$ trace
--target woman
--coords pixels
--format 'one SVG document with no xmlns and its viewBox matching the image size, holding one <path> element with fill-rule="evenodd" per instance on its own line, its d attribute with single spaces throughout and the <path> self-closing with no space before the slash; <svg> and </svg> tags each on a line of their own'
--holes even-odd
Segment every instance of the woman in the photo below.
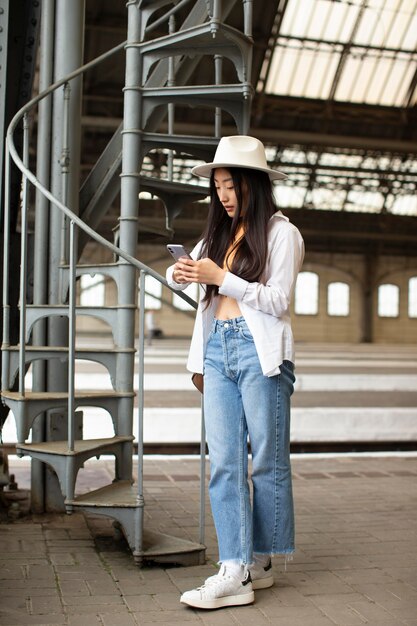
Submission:
<svg viewBox="0 0 417 626">
<path fill-rule="evenodd" d="M 268 168 L 263 144 L 251 136 L 231 136 L 220 140 L 213 162 L 195 167 L 192 173 L 210 179 L 211 200 L 207 225 L 202 239 L 191 253 L 192 259 L 182 258 L 167 270 L 167 280 L 174 289 L 183 289 L 193 281 L 204 285 L 196 318 L 187 367 L 192 372 L 204 373 L 204 409 L 211 470 L 209 493 L 219 547 L 220 570 L 199 588 L 182 594 L 181 602 L 194 607 L 211 609 L 224 606 L 248 604 L 254 601 L 254 590 L 272 586 L 271 555 L 278 554 L 290 555 L 294 550 L 294 517 L 289 450 L 290 402 L 294 381 L 294 346 L 290 322 L 290 303 L 304 254 L 303 240 L 299 232 L 275 206 L 271 180 L 286 178 L 281 172 Z M 248 481 L 248 436 L 251 445 L 253 498 L 251 503 Z"/>
</svg>

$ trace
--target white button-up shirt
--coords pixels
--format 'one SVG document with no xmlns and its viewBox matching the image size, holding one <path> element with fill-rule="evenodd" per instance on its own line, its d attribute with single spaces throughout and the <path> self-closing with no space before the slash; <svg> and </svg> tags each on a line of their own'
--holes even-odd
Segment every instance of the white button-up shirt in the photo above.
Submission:
<svg viewBox="0 0 417 626">
<path fill-rule="evenodd" d="M 284 360 L 295 361 L 295 351 L 290 316 L 290 304 L 294 291 L 296 279 L 304 258 L 304 243 L 299 231 L 279 210 L 270 219 L 268 234 L 268 256 L 264 274 L 265 282 L 249 282 L 230 272 L 226 272 L 224 280 L 218 293 L 236 299 L 242 314 L 252 334 L 264 376 L 273 376 L 280 372 L 280 365 Z M 205 291 L 200 288 L 200 300 L 196 316 L 187 365 L 187 369 L 192 372 L 203 373 L 205 351 L 208 337 L 218 304 L 218 297 L 214 298 L 209 306 L 201 302 Z M 189 285 L 174 282 L 172 278 L 174 266 L 167 268 L 166 276 L 168 284 L 176 290 L 183 290 Z M 190 254 L 194 260 L 198 258 L 203 242 L 199 241 Z"/>
</svg>

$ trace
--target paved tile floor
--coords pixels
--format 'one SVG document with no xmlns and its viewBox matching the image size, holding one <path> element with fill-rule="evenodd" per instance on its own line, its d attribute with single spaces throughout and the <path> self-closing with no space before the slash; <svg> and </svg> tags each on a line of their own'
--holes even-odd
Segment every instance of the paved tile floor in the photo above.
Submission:
<svg viewBox="0 0 417 626">
<path fill-rule="evenodd" d="M 0 523 L 0 624 L 4 626 L 36 624 L 83 626 L 113 626 L 195 624 L 223 626 L 231 625 L 320 626 L 332 625 L 417 626 L 417 455 L 294 457 L 293 462 L 297 531 L 297 552 L 285 570 L 283 558 L 274 558 L 275 587 L 257 592 L 254 606 L 203 612 L 179 605 L 179 593 L 193 587 L 216 570 L 216 544 L 212 521 L 207 507 L 206 533 L 207 561 L 204 566 L 184 567 L 152 565 L 137 569 L 123 540 L 116 540 L 111 522 L 97 517 L 54 515 L 26 517 Z M 198 461 L 193 459 L 167 459 L 147 458 L 145 466 L 146 522 L 149 526 L 185 538 L 198 540 Z M 111 461 L 89 461 L 81 472 L 78 485 L 80 490 L 107 483 L 112 473 Z M 11 471 L 15 471 L 20 489 L 28 485 L 28 461 L 11 461 Z"/>
</svg>

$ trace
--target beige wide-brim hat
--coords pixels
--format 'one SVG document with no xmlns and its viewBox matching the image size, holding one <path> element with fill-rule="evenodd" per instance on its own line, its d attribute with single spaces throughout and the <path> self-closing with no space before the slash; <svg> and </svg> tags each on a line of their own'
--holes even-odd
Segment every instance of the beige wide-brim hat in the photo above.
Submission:
<svg viewBox="0 0 417 626">
<path fill-rule="evenodd" d="M 276 180 L 288 178 L 285 173 L 269 168 L 266 160 L 265 149 L 263 143 L 254 137 L 242 135 L 235 136 L 228 136 L 221 138 L 216 151 L 213 162 L 197 166 L 192 169 L 192 173 L 201 177 L 209 178 L 213 169 L 235 167 L 259 170 L 268 174 L 270 180 Z"/>
</svg>

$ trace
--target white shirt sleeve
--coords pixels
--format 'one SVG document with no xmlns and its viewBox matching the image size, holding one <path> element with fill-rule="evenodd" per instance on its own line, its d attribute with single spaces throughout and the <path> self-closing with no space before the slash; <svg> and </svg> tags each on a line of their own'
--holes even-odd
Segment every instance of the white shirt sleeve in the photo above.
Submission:
<svg viewBox="0 0 417 626">
<path fill-rule="evenodd" d="M 267 279 L 265 284 L 258 282 L 249 282 L 229 272 L 226 273 L 224 280 L 219 290 L 219 294 L 231 297 L 265 313 L 278 317 L 287 314 L 294 289 L 296 279 L 304 258 L 304 245 L 303 240 L 298 230 L 295 226 L 288 224 L 288 228 L 282 229 L 276 238 L 271 244 L 272 246 L 267 265 Z"/>
</svg>

